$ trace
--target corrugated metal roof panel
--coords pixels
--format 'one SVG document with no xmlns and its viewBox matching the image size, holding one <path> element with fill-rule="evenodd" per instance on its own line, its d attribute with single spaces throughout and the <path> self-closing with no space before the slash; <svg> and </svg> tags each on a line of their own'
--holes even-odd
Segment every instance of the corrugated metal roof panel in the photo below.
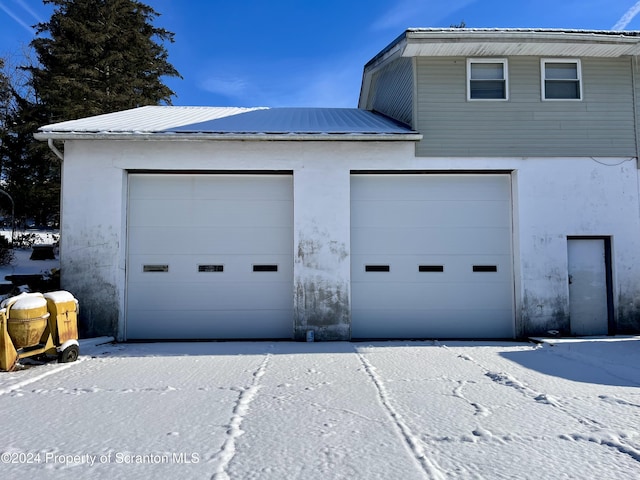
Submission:
<svg viewBox="0 0 640 480">
<path fill-rule="evenodd" d="M 105 134 L 125 133 L 136 134 L 170 133 L 227 134 L 397 134 L 404 135 L 414 133 L 411 129 L 383 116 L 362 109 L 320 108 L 280 108 L 190 107 L 148 106 L 139 108 L 44 126 L 39 130 L 45 137 L 47 133 L 84 134 L 88 133 Z"/>
<path fill-rule="evenodd" d="M 76 132 L 80 133 L 99 132 L 124 133 L 150 133 L 163 131 L 189 124 L 205 122 L 211 120 L 240 114 L 259 109 L 258 108 L 220 107 L 192 107 L 170 106 L 145 106 L 138 108 L 96 116 L 63 122 L 45 126 L 40 128 L 39 132 Z"/>
<path fill-rule="evenodd" d="M 270 109 L 256 110 L 222 118 L 214 119 L 197 124 L 191 124 L 167 130 L 175 132 L 224 133 L 305 134 L 404 134 L 411 133 L 410 129 L 387 118 L 369 111 L 352 108 L 276 108 Z"/>
</svg>

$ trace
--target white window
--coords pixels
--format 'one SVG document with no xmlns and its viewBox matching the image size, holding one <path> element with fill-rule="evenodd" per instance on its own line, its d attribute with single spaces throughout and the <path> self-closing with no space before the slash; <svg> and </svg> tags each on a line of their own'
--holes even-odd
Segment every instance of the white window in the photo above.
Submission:
<svg viewBox="0 0 640 480">
<path fill-rule="evenodd" d="M 541 59 L 542 100 L 582 100 L 582 91 L 581 68 L 580 60 L 554 59 Z"/>
<path fill-rule="evenodd" d="M 508 100 L 508 84 L 507 59 L 467 59 L 467 96 L 468 100 Z"/>
</svg>

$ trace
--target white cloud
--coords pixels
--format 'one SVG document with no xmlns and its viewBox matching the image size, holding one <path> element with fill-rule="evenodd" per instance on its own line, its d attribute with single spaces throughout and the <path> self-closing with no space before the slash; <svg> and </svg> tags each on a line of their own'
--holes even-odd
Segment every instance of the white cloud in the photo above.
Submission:
<svg viewBox="0 0 640 480">
<path fill-rule="evenodd" d="M 296 79 L 296 83 L 290 91 L 281 91 L 275 100 L 283 106 L 287 105 L 313 107 L 345 107 L 353 108 L 357 107 L 362 67 L 351 59 L 351 63 L 333 63 L 329 66 L 323 65 L 313 68 Z"/>
<path fill-rule="evenodd" d="M 19 5 L 35 19 L 38 23 L 43 22 L 42 18 L 28 5 L 22 0 L 15 0 Z"/>
<path fill-rule="evenodd" d="M 628 25 L 640 12 L 640 1 L 638 1 L 624 14 L 612 28 L 612 30 L 624 30 Z"/>
<path fill-rule="evenodd" d="M 0 2 L 0 9 L 2 10 L 17 23 L 25 29 L 31 34 L 35 34 L 35 30 L 28 23 L 24 21 L 14 12 L 7 6 L 5 2 Z"/>
<path fill-rule="evenodd" d="M 373 23 L 372 28 L 374 30 L 403 29 L 411 27 L 435 25 L 443 19 L 461 9 L 473 3 L 478 0 L 452 0 L 448 1 L 410 0 L 402 0 Z"/>
<path fill-rule="evenodd" d="M 203 80 L 200 85 L 203 90 L 220 95 L 236 98 L 242 98 L 248 93 L 250 82 L 245 78 L 229 76 L 224 77 L 218 76 L 212 76 Z"/>
<path fill-rule="evenodd" d="M 214 101 L 237 106 L 249 106 L 292 107 L 296 106 L 313 107 L 325 106 L 334 107 L 357 107 L 362 70 L 361 62 L 355 61 L 351 55 L 346 54 L 340 58 L 333 57 L 330 62 L 324 60 L 315 63 L 313 59 L 305 58 L 295 58 L 285 59 L 274 63 L 246 62 L 250 67 L 239 65 L 229 66 L 219 63 L 218 68 L 222 75 L 214 71 L 209 73 L 203 72 L 203 79 L 198 84 L 199 88 L 209 93 L 222 97 Z"/>
</svg>

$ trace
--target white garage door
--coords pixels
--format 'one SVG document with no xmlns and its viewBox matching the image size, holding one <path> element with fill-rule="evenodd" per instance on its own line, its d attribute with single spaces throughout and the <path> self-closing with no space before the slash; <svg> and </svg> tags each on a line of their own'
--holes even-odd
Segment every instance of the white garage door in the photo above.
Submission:
<svg viewBox="0 0 640 480">
<path fill-rule="evenodd" d="M 202 339 L 291 338 L 293 330 L 293 231 L 293 188 L 291 175 L 204 175 L 130 174 L 129 181 L 126 334 L 127 339 Z"/>
<path fill-rule="evenodd" d="M 352 175 L 351 187 L 352 311 L 352 338 L 506 338 L 514 335 L 510 176 L 505 175 L 375 175 Z"/>
</svg>

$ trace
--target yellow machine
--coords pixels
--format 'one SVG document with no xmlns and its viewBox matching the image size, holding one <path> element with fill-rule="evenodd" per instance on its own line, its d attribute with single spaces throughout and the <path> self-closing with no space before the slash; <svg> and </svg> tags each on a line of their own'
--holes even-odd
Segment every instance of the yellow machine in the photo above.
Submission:
<svg viewBox="0 0 640 480">
<path fill-rule="evenodd" d="M 59 362 L 63 363 L 76 361 L 79 355 L 77 320 L 78 302 L 69 292 L 63 291 L 44 293 L 26 293 L 7 299 L 0 304 L 0 370 L 7 371 L 14 370 L 19 359 L 40 356 L 57 356 Z"/>
</svg>

